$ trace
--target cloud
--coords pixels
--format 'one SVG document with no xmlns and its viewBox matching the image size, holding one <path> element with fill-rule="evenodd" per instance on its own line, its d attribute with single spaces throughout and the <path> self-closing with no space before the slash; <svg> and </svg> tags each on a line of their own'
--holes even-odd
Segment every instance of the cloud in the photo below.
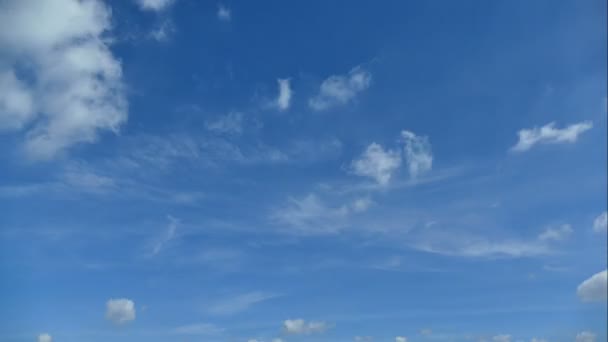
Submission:
<svg viewBox="0 0 608 342">
<path fill-rule="evenodd" d="M 371 143 L 366 149 L 360 157 L 351 163 L 351 168 L 353 173 L 360 176 L 369 177 L 375 180 L 379 185 L 387 185 L 391 179 L 392 175 L 401 165 L 401 157 L 399 153 L 400 152 L 388 150 L 385 151 L 382 146 L 376 143 Z"/>
<path fill-rule="evenodd" d="M 286 205 L 274 211 L 271 215 L 271 219 L 276 223 L 287 227 L 291 233 L 298 234 L 329 234 L 338 232 L 345 224 L 345 220 L 350 212 L 348 206 L 343 206 L 331 207 L 322 202 L 315 194 L 310 194 L 302 198 L 289 198 Z"/>
<path fill-rule="evenodd" d="M 207 311 L 209 313 L 215 315 L 230 315 L 241 312 L 245 311 L 254 305 L 278 296 L 276 294 L 272 294 L 260 292 L 250 292 L 240 295 L 234 296 L 229 299 L 219 302 L 211 306 Z"/>
<path fill-rule="evenodd" d="M 432 335 L 432 330 L 427 328 L 423 329 L 422 328 L 419 332 L 419 334 L 424 336 L 428 336 Z"/>
<path fill-rule="evenodd" d="M 174 0 L 136 0 L 141 10 L 152 11 L 156 11 L 158 12 L 166 9 L 174 3 Z"/>
<path fill-rule="evenodd" d="M 555 123 L 553 122 L 539 128 L 535 127 L 531 129 L 523 129 L 518 132 L 519 140 L 516 145 L 511 148 L 512 151 L 519 152 L 523 152 L 531 149 L 534 145 L 539 144 L 573 143 L 577 141 L 579 135 L 592 128 L 593 124 L 589 121 L 585 121 L 579 123 L 573 124 L 564 128 L 555 128 Z"/>
<path fill-rule="evenodd" d="M 354 339 L 355 342 L 372 342 L 374 340 L 372 336 L 355 336 Z"/>
<path fill-rule="evenodd" d="M 116 324 L 124 324 L 131 321 L 135 320 L 136 316 L 135 304 L 132 300 L 123 298 L 121 299 L 111 299 L 107 301 L 106 306 L 106 319 L 111 321 Z"/>
<path fill-rule="evenodd" d="M 328 323 L 320 321 L 313 321 L 307 322 L 302 319 L 288 319 L 283 322 L 283 326 L 286 333 L 298 335 L 303 335 L 319 333 L 323 333 L 329 329 L 330 329 L 330 325 Z"/>
<path fill-rule="evenodd" d="M 368 88 L 371 82 L 371 74 L 359 66 L 354 68 L 346 75 L 332 75 L 323 81 L 318 94 L 312 97 L 309 101 L 309 106 L 314 110 L 320 111 L 328 109 L 335 106 L 344 105 L 354 100 L 357 95 Z"/>
<path fill-rule="evenodd" d="M 545 339 L 533 338 L 529 341 L 532 342 L 549 342 Z"/>
<path fill-rule="evenodd" d="M 555 228 L 548 228 L 537 237 L 542 241 L 561 241 L 565 239 L 572 234 L 573 230 L 569 224 L 564 224 L 559 227 Z"/>
<path fill-rule="evenodd" d="M 575 342 L 595 342 L 596 340 L 596 336 L 594 333 L 586 331 L 585 331 L 578 333 L 576 336 Z"/>
<path fill-rule="evenodd" d="M 231 112 L 227 114 L 220 117 L 213 121 L 209 121 L 205 123 L 206 129 L 215 133 L 222 134 L 234 135 L 238 135 L 242 134 L 243 130 L 243 120 L 244 122 L 243 114 L 239 112 Z"/>
<path fill-rule="evenodd" d="M 223 5 L 221 3 L 218 7 L 217 16 L 220 21 L 224 21 L 226 22 L 231 21 L 231 10 Z"/>
<path fill-rule="evenodd" d="M 279 110 L 284 111 L 288 109 L 290 105 L 291 97 L 292 99 L 293 92 L 290 86 L 290 79 L 278 79 L 279 93 L 278 97 L 276 101 L 276 105 Z"/>
<path fill-rule="evenodd" d="M 409 171 L 410 177 L 415 178 L 424 173 L 432 169 L 433 158 L 431 150 L 431 146 L 428 140 L 428 137 L 418 136 L 412 132 L 405 130 L 401 134 L 405 144 L 404 149 L 405 158 Z"/>
<path fill-rule="evenodd" d="M 413 248 L 427 252 L 446 255 L 469 257 L 526 257 L 542 255 L 549 253 L 548 247 L 541 243 L 535 241 L 499 240 L 491 240 L 477 236 L 468 236 L 464 234 L 457 236 L 453 234 L 445 234 L 441 233 L 435 234 L 431 232 L 414 241 L 411 245 Z"/>
<path fill-rule="evenodd" d="M 38 336 L 38 342 L 52 342 L 52 338 L 51 335 L 47 334 L 48 333 L 43 333 Z"/>
<path fill-rule="evenodd" d="M 399 336 L 395 337 L 395 342 L 407 342 L 407 338 L 402 336 Z"/>
<path fill-rule="evenodd" d="M 108 33 L 111 27 L 109 9 L 100 1 L 57 0 L 53 1 L 5 1 L 0 4 L 0 48 L 3 52 L 0 63 L 0 127 L 24 132 L 24 150 L 28 157 L 34 159 L 50 159 L 74 144 L 95 142 L 100 131 L 116 132 L 127 119 L 127 105 L 122 78 L 121 64 L 113 55 L 108 45 Z M 32 75 L 26 78 L 23 74 Z"/>
<path fill-rule="evenodd" d="M 154 246 L 152 252 L 152 256 L 159 254 L 166 244 L 170 241 L 175 237 L 175 233 L 179 224 L 179 220 L 169 215 L 168 217 L 169 223 L 167 230 L 164 236 L 160 238 Z"/>
<path fill-rule="evenodd" d="M 577 293 L 580 299 L 584 302 L 604 302 L 607 300 L 608 282 L 608 271 L 604 270 L 592 276 L 584 281 L 579 285 L 577 289 Z"/>
<path fill-rule="evenodd" d="M 497 342 L 511 342 L 511 336 L 509 335 L 504 334 L 502 335 L 497 335 L 493 337 L 492 336 L 492 341 Z"/>
<path fill-rule="evenodd" d="M 181 326 L 174 329 L 174 334 L 195 335 L 216 335 L 222 333 L 224 330 L 212 324 L 206 323 L 196 323 L 198 324 L 193 324 Z"/>
<path fill-rule="evenodd" d="M 150 30 L 149 36 L 150 38 L 159 42 L 163 42 L 168 40 L 169 38 L 176 30 L 175 26 L 171 20 L 164 20 L 161 24 L 151 31 Z"/>
<path fill-rule="evenodd" d="M 608 227 L 608 212 L 606 211 L 605 211 L 599 215 L 594 221 L 593 226 L 593 230 L 598 233 L 605 232 L 607 231 Z"/>
<path fill-rule="evenodd" d="M 363 198 L 358 198 L 354 200 L 351 206 L 353 211 L 358 212 L 364 212 L 368 210 L 369 208 L 373 203 L 368 197 L 361 197 Z"/>
</svg>

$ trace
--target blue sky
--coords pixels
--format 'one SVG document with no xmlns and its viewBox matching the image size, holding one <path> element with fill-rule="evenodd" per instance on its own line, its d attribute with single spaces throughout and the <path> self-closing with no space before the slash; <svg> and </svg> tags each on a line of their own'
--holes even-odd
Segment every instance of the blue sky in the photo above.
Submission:
<svg viewBox="0 0 608 342">
<path fill-rule="evenodd" d="M 0 165 L 0 340 L 9 342 L 134 341 L 247 341 L 251 342 L 322 341 L 485 341 L 489 342 L 606 341 L 607 73 L 606 1 L 282 1 L 88 0 L 18 1 L 0 1 Z"/>
</svg>

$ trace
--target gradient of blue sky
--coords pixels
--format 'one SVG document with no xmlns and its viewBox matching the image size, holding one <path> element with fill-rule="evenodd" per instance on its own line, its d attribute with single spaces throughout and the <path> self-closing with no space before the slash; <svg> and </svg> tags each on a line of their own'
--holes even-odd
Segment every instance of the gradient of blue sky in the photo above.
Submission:
<svg viewBox="0 0 608 342">
<path fill-rule="evenodd" d="M 607 203 L 606 0 L 546 1 L 225 1 L 164 0 L 94 1 L 59 0 L 44 2 L 0 0 L 0 302 L 0 341 L 141 341 L 406 341 L 525 341 L 606 341 L 606 209 Z"/>
</svg>

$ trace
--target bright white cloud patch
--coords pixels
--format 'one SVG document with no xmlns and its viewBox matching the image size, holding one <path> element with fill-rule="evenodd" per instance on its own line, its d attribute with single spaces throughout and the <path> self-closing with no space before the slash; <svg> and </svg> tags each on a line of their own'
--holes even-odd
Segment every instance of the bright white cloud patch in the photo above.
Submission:
<svg viewBox="0 0 608 342">
<path fill-rule="evenodd" d="M 173 4 L 174 0 L 136 0 L 140 8 L 140 9 L 144 10 L 153 11 L 161 11 L 167 8 L 171 5 Z"/>
<path fill-rule="evenodd" d="M 52 338 L 50 334 L 44 333 L 45 334 L 40 334 L 38 337 L 38 342 L 52 342 Z"/>
<path fill-rule="evenodd" d="M 290 79 L 278 79 L 279 93 L 278 97 L 276 101 L 276 105 L 279 110 L 284 111 L 289 108 L 293 92 L 290 86 Z"/>
<path fill-rule="evenodd" d="M 399 336 L 395 337 L 395 342 L 407 342 L 407 338 L 402 336 Z"/>
<path fill-rule="evenodd" d="M 402 137 L 404 140 L 404 149 L 405 159 L 408 167 L 409 173 L 412 178 L 415 178 L 424 173 L 432 169 L 433 158 L 430 144 L 427 137 L 419 136 L 409 131 L 402 131 Z"/>
<path fill-rule="evenodd" d="M 329 324 L 325 322 L 317 322 L 313 321 L 307 322 L 302 319 L 296 319 L 292 320 L 285 320 L 283 325 L 286 333 L 299 335 L 303 334 L 307 334 L 322 333 L 326 331 L 330 328 Z"/>
<path fill-rule="evenodd" d="M 136 316 L 135 304 L 132 300 L 121 298 L 123 299 L 111 299 L 107 301 L 106 306 L 106 318 L 116 324 L 123 324 L 135 320 Z"/>
<path fill-rule="evenodd" d="M 604 302 L 607 300 L 608 282 L 608 271 L 604 270 L 592 276 L 580 284 L 577 289 L 577 293 L 580 299 L 585 302 Z"/>
<path fill-rule="evenodd" d="M 502 335 L 497 335 L 492 338 L 492 341 L 497 342 L 511 342 L 511 336 L 509 335 L 504 334 Z"/>
<path fill-rule="evenodd" d="M 586 331 L 584 331 L 579 333 L 578 333 L 576 337 L 575 342 L 595 342 L 596 340 L 596 336 L 594 333 Z"/>
<path fill-rule="evenodd" d="M 608 227 L 608 212 L 605 211 L 599 215 L 594 221 L 593 226 L 593 230 L 598 233 L 605 232 L 607 231 Z"/>
<path fill-rule="evenodd" d="M 309 100 L 309 106 L 313 109 L 318 111 L 325 110 L 338 105 L 344 105 L 354 100 L 357 95 L 368 88 L 371 82 L 371 73 L 360 67 L 355 67 L 346 75 L 333 75 L 323 81 L 320 87 L 319 93 Z"/>
<path fill-rule="evenodd" d="M 223 5 L 221 3 L 218 7 L 217 16 L 219 20 L 224 21 L 230 21 L 231 19 L 231 10 Z"/>
<path fill-rule="evenodd" d="M 516 145 L 511 148 L 512 151 L 519 152 L 527 151 L 537 144 L 548 144 L 569 143 L 573 143 L 577 141 L 579 135 L 592 128 L 593 124 L 589 121 L 585 121 L 579 123 L 573 124 L 564 128 L 556 128 L 554 121 L 548 124 L 539 128 L 537 127 L 530 129 L 523 129 L 518 132 L 519 140 Z"/>
<path fill-rule="evenodd" d="M 49 159 L 74 144 L 95 141 L 99 131 L 116 131 L 127 120 L 127 102 L 124 95 L 121 66 L 110 50 L 105 36 L 110 28 L 110 11 L 102 2 L 93 0 L 84 1 L 72 0 L 40 1 L 24 0 L 0 2 L 0 49 L 3 53 L 0 59 L 0 127 L 19 131 L 25 129 L 25 151 L 31 159 Z M 19 66 L 27 65 L 28 80 L 22 77 Z"/>
<path fill-rule="evenodd" d="M 572 234 L 573 230 L 569 224 L 564 224 L 560 226 L 548 228 L 543 232 L 539 235 L 539 239 L 543 241 L 560 241 L 565 239 Z"/>
<path fill-rule="evenodd" d="M 352 172 L 357 175 L 371 178 L 381 185 L 387 185 L 391 179 L 392 175 L 401 165 L 401 156 L 398 151 L 384 150 L 382 146 L 376 143 L 371 143 L 366 149 L 360 157 L 352 162 Z"/>
</svg>

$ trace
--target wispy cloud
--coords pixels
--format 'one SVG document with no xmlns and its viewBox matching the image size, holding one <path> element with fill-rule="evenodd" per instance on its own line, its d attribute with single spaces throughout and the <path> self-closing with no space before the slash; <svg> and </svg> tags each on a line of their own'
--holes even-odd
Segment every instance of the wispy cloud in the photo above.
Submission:
<svg viewBox="0 0 608 342">
<path fill-rule="evenodd" d="M 218 335 L 222 333 L 225 329 L 220 328 L 213 324 L 207 323 L 197 323 L 193 324 L 185 325 L 177 327 L 172 331 L 176 334 L 187 335 Z"/>
<path fill-rule="evenodd" d="M 432 169 L 433 157 L 428 137 L 422 136 L 418 136 L 414 133 L 410 131 L 404 130 L 401 134 L 404 141 L 404 153 L 410 176 L 414 179 Z"/>
<path fill-rule="evenodd" d="M 289 334 L 299 335 L 303 335 L 323 333 L 330 329 L 332 325 L 326 322 L 322 321 L 306 321 L 302 319 L 288 319 L 283 322 L 283 327 L 285 332 Z"/>
<path fill-rule="evenodd" d="M 162 11 L 170 7 L 175 1 L 176 0 L 136 0 L 141 10 L 151 11 L 155 11 L 157 12 Z"/>
<path fill-rule="evenodd" d="M 287 110 L 290 106 L 291 100 L 293 93 L 290 83 L 290 79 L 278 79 L 279 92 L 278 96 L 276 100 L 276 105 L 279 110 L 283 111 Z"/>
<path fill-rule="evenodd" d="M 606 210 L 602 213 L 596 218 L 595 219 L 593 223 L 593 231 L 597 233 L 606 232 L 608 228 L 608 212 Z"/>
<path fill-rule="evenodd" d="M 548 144 L 571 143 L 575 143 L 580 135 L 593 127 L 593 124 L 589 121 L 585 121 L 579 123 L 573 124 L 563 128 L 556 128 L 554 121 L 548 124 L 539 128 L 535 127 L 531 129 L 523 129 L 518 132 L 519 139 L 516 145 L 511 148 L 512 151 L 517 152 L 522 152 L 530 150 L 533 147 L 538 144 Z"/>
<path fill-rule="evenodd" d="M 564 240 L 572 234 L 573 230 L 569 224 L 564 224 L 558 227 L 550 227 L 541 233 L 538 237 L 541 241 L 559 241 Z"/>
<path fill-rule="evenodd" d="M 278 297 L 279 295 L 270 293 L 260 292 L 251 292 L 233 296 L 229 298 L 212 304 L 207 310 L 208 313 L 214 315 L 230 315 L 242 312 L 247 310 L 254 305 L 258 304 L 267 300 Z"/>
<path fill-rule="evenodd" d="M 309 106 L 314 110 L 321 111 L 329 109 L 336 106 L 344 105 L 354 100 L 358 94 L 367 89 L 371 83 L 371 73 L 359 66 L 354 68 L 347 75 L 333 75 L 324 80 L 321 84 L 318 94 L 309 99 Z"/>
<path fill-rule="evenodd" d="M 176 231 L 178 227 L 179 220 L 169 215 L 168 217 L 169 223 L 167 229 L 165 233 L 154 245 L 152 249 L 151 255 L 154 256 L 159 254 L 166 245 L 168 243 L 175 237 Z"/>
<path fill-rule="evenodd" d="M 608 270 L 605 270 L 595 274 L 581 283 L 577 289 L 577 294 L 583 302 L 606 302 L 608 294 Z"/>
<path fill-rule="evenodd" d="M 231 11 L 229 8 L 222 4 L 219 4 L 218 6 L 217 17 L 220 21 L 223 21 L 228 22 L 232 20 L 232 16 Z"/>
<path fill-rule="evenodd" d="M 359 158 L 353 161 L 351 165 L 353 173 L 360 176 L 371 177 L 380 185 L 387 185 L 393 174 L 401 165 L 401 156 L 398 151 L 386 150 L 380 145 L 376 143 L 371 143 L 366 149 Z"/>
</svg>

